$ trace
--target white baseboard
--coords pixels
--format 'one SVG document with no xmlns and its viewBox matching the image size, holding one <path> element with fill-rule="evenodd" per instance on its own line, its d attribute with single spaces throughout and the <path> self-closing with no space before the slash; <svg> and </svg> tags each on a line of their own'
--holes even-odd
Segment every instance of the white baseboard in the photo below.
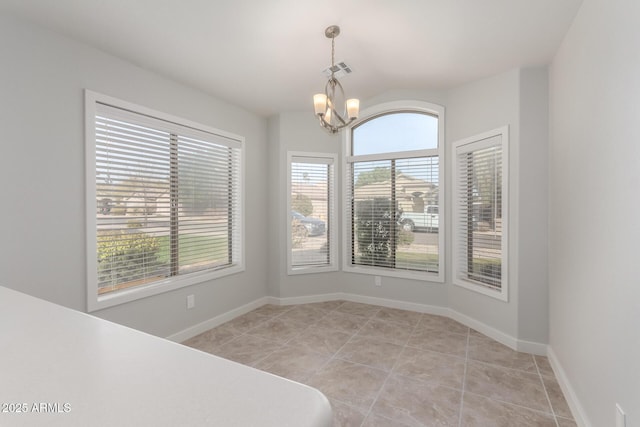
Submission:
<svg viewBox="0 0 640 427">
<path fill-rule="evenodd" d="M 547 344 L 540 343 L 522 340 L 520 340 L 470 317 L 451 309 L 447 309 L 448 313 L 446 315 L 451 318 L 509 347 L 514 350 L 543 356 L 547 354 Z"/>
<path fill-rule="evenodd" d="M 364 296 L 355 294 L 343 293 L 332 293 L 330 294 L 324 294 L 308 296 L 294 297 L 287 298 L 267 297 L 270 304 L 281 305 L 286 305 L 301 304 L 341 300 L 382 306 L 387 307 L 414 311 L 424 313 L 442 315 L 447 315 L 447 309 L 440 307 L 395 300 Z"/>
<path fill-rule="evenodd" d="M 313 303 L 337 300 L 342 300 L 382 306 L 392 308 L 415 311 L 422 313 L 446 316 L 478 331 L 515 350 L 541 355 L 547 355 L 547 344 L 519 340 L 496 329 L 449 308 L 389 299 L 365 296 L 346 293 L 331 293 L 325 294 L 283 298 L 275 297 L 263 297 L 243 306 L 171 335 L 167 339 L 177 342 L 181 342 L 266 304 L 283 305 L 289 305 Z"/>
<path fill-rule="evenodd" d="M 343 299 L 347 301 L 358 302 L 368 304 L 377 305 L 385 307 L 414 311 L 422 313 L 446 316 L 448 309 L 441 307 L 395 300 L 373 297 L 364 296 L 355 294 L 347 294 L 343 294 Z"/>
<path fill-rule="evenodd" d="M 295 297 L 281 298 L 275 297 L 267 297 L 269 304 L 280 305 L 290 305 L 303 304 L 323 302 L 329 301 L 340 300 L 344 299 L 343 293 L 332 293 L 328 294 L 324 294 L 314 295 Z"/>
<path fill-rule="evenodd" d="M 541 343 L 522 340 L 517 340 L 516 351 L 524 352 L 542 356 L 547 356 L 547 349 L 548 345 Z"/>
<path fill-rule="evenodd" d="M 570 409 L 576 423 L 580 427 L 592 427 L 581 404 L 580 403 L 574 390 L 570 383 L 566 374 L 555 354 L 552 347 L 549 345 L 547 349 L 547 354 L 549 361 Z"/>
<path fill-rule="evenodd" d="M 268 303 L 269 303 L 269 297 L 263 297 L 254 301 L 205 321 L 183 330 L 166 337 L 166 339 L 176 342 L 181 342 L 200 334 L 208 330 L 216 327 L 237 317 L 247 313 Z"/>
<path fill-rule="evenodd" d="M 517 339 L 477 320 L 452 309 L 447 309 L 447 316 L 501 343 L 513 349 L 517 349 Z"/>
<path fill-rule="evenodd" d="M 271 297 L 263 297 L 244 305 L 167 337 L 170 341 L 181 342 L 249 312 L 266 304 L 283 305 L 303 304 L 339 300 L 357 302 L 444 316 L 448 317 L 476 330 L 515 350 L 547 356 L 576 422 L 579 427 L 592 427 L 579 400 L 551 346 L 545 344 L 520 340 L 470 317 L 449 308 L 428 305 L 395 300 L 343 293 L 325 294 L 285 298 Z"/>
</svg>

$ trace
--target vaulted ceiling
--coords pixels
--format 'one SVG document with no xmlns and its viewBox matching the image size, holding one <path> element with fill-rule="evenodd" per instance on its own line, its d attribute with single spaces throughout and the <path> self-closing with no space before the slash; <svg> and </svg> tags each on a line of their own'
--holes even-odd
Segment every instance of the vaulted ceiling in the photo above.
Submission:
<svg viewBox="0 0 640 427">
<path fill-rule="evenodd" d="M 354 71 L 342 80 L 348 95 L 365 99 L 387 91 L 413 89 L 445 89 L 520 66 L 537 66 L 549 63 L 583 0 L 180 0 L 1 0 L 0 10 L 49 28 L 185 84 L 263 115 L 289 111 L 312 111 L 311 95 L 323 90 L 325 79 L 322 70 L 330 65 L 331 41 L 324 36 L 325 27 L 334 24 L 341 26 L 341 34 L 336 40 L 336 60 L 346 62 Z"/>
</svg>

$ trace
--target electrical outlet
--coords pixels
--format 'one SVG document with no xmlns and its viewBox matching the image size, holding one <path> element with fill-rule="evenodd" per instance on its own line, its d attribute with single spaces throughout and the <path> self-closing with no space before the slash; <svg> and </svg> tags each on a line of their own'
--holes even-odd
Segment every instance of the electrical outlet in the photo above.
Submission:
<svg viewBox="0 0 640 427">
<path fill-rule="evenodd" d="M 618 403 L 616 403 L 616 427 L 626 427 L 626 415 Z"/>
<path fill-rule="evenodd" d="M 187 309 L 191 309 L 195 307 L 195 296 L 192 294 L 187 296 Z"/>
<path fill-rule="evenodd" d="M 380 287 L 381 285 L 381 277 L 379 276 L 375 276 L 374 281 L 375 286 Z"/>
</svg>

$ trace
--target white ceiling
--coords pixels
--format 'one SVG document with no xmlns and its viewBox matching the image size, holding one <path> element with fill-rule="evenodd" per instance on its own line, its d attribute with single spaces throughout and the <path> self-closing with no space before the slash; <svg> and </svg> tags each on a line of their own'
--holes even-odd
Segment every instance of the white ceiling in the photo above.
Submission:
<svg viewBox="0 0 640 427">
<path fill-rule="evenodd" d="M 331 24 L 340 25 L 342 33 L 336 40 L 336 61 L 345 61 L 354 71 L 342 81 L 348 96 L 366 99 L 390 90 L 415 89 L 445 89 L 520 66 L 543 65 L 549 63 L 583 0 L 199 0 L 0 0 L 0 9 L 90 44 L 112 54 L 260 114 L 268 115 L 280 112 L 312 110 L 311 95 L 323 90 L 325 78 L 321 71 L 330 65 L 330 40 L 324 36 L 324 29 Z"/>
</svg>

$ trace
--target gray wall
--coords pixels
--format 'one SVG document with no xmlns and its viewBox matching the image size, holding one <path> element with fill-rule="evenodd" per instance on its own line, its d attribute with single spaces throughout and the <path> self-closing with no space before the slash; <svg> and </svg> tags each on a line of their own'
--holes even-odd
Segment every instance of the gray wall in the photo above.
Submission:
<svg viewBox="0 0 640 427">
<path fill-rule="evenodd" d="M 518 198 L 518 228 L 515 242 L 517 246 L 518 266 L 518 335 L 520 339 L 534 342 L 547 343 L 548 338 L 548 160 L 549 118 L 548 114 L 549 92 L 547 67 L 522 69 L 520 76 L 520 134 L 519 155 L 517 160 L 518 178 L 518 187 L 516 191 Z"/>
<path fill-rule="evenodd" d="M 509 180 L 510 190 L 508 212 L 510 234 L 509 239 L 509 272 L 508 277 L 509 301 L 505 302 L 456 286 L 449 286 L 449 303 L 451 308 L 502 332 L 512 337 L 517 337 L 518 311 L 517 299 L 518 293 L 517 272 L 518 262 L 513 230 L 517 230 L 518 219 L 517 214 L 517 201 L 513 199 L 517 194 L 518 167 L 519 123 L 519 96 L 520 74 L 519 70 L 512 70 L 505 73 L 462 86 L 451 91 L 447 106 L 447 139 L 449 143 L 509 124 L 510 175 Z M 451 151 L 450 144 L 447 148 L 447 165 L 450 165 Z M 451 168 L 446 169 L 448 183 L 452 183 Z M 447 207 L 451 212 L 451 197 L 447 197 Z M 449 267 L 447 276 L 449 281 L 453 273 Z M 448 241 L 452 241 L 450 227 L 448 233 Z M 449 251 L 449 260 L 453 256 Z"/>
<path fill-rule="evenodd" d="M 420 91 L 388 92 L 363 102 L 363 108 L 380 103 L 405 99 L 419 100 L 443 105 L 446 109 L 445 200 L 450 213 L 450 144 L 454 141 L 506 125 L 510 125 L 511 197 L 509 208 L 511 221 L 510 248 L 510 300 L 506 303 L 451 284 L 450 247 L 446 247 L 447 266 L 444 284 L 431 282 L 383 277 L 381 287 L 374 286 L 374 277 L 369 275 L 338 272 L 325 275 L 304 275 L 286 276 L 285 210 L 286 150 L 294 150 L 342 153 L 343 138 L 327 136 L 309 113 L 284 113 L 270 119 L 270 198 L 279 206 L 271 206 L 273 228 L 269 239 L 274 250 L 270 255 L 269 288 L 279 297 L 295 297 L 322 293 L 343 292 L 357 295 L 425 305 L 446 309 L 450 308 L 462 315 L 498 331 L 512 339 L 546 345 L 548 337 L 548 291 L 546 263 L 547 207 L 547 68 L 514 69 L 513 70 L 444 92 Z M 451 242 L 451 228 L 449 224 L 444 231 Z M 342 180 L 341 167 L 337 172 Z"/>
<path fill-rule="evenodd" d="M 592 426 L 615 426 L 615 402 L 619 403 L 628 414 L 627 426 L 640 426 L 640 289 L 638 275 L 638 245 L 640 234 L 638 186 L 640 182 L 640 129 L 638 125 L 640 90 L 640 32 L 639 28 L 640 2 L 625 0 L 585 0 L 552 65 L 550 75 L 550 222 L 549 228 L 550 324 L 550 346 L 582 406 L 585 415 Z"/>
<path fill-rule="evenodd" d="M 84 127 L 83 89 L 89 89 L 241 135 L 246 138 L 246 212 L 265 212 L 267 203 L 266 188 L 266 120 L 84 45 L 7 16 L 0 15 L 0 128 L 2 132 L 2 154 L 0 158 L 0 180 L 2 187 L 2 207 L 0 211 L 0 284 L 81 311 L 86 311 Z M 249 218 L 247 222 L 247 241 L 246 272 L 226 278 L 99 311 L 96 315 L 158 335 L 166 336 L 266 295 L 266 260 L 263 255 L 266 242 L 266 228 L 263 221 L 254 221 Z M 186 294 L 196 294 L 196 309 L 186 311 Z"/>
<path fill-rule="evenodd" d="M 269 266 L 268 274 L 270 295 L 281 298 L 288 298 L 315 295 L 329 294 L 341 291 L 339 272 L 287 276 L 287 225 L 290 215 L 286 208 L 287 200 L 286 190 L 287 186 L 287 151 L 301 151 L 315 153 L 339 153 L 341 138 L 332 136 L 320 129 L 312 111 L 301 113 L 287 113 L 272 117 L 269 121 L 269 198 L 271 202 L 269 212 Z M 335 167 L 338 175 L 340 168 L 339 162 Z M 337 209 L 341 209 L 341 204 L 339 199 Z"/>
</svg>

